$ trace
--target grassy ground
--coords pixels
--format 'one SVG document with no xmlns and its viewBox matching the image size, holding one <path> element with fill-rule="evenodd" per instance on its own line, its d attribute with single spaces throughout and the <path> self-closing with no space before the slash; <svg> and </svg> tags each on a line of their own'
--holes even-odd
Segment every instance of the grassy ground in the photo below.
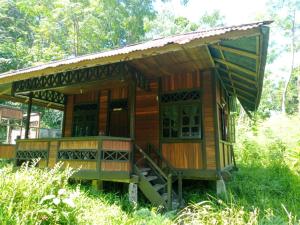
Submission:
<svg viewBox="0 0 300 225">
<path fill-rule="evenodd" d="M 250 126 L 246 125 L 239 127 L 239 138 L 236 148 L 236 152 L 239 169 L 227 184 L 228 200 L 216 197 L 213 190 L 209 185 L 202 184 L 192 185 L 186 181 L 184 195 L 188 206 L 179 212 L 160 213 L 158 209 L 152 207 L 144 202 L 136 208 L 130 205 L 126 194 L 110 193 L 102 193 L 82 185 L 74 184 L 70 185 L 67 181 L 72 172 L 71 170 L 60 171 L 59 166 L 50 171 L 44 171 L 24 166 L 21 170 L 14 172 L 9 164 L 2 165 L 0 172 L 0 218 L 1 224 L 183 224 L 300 224 L 300 146 L 300 130 L 293 127 L 300 127 L 300 121 L 295 117 L 290 118 L 284 117 L 275 117 L 267 121 Z"/>
</svg>

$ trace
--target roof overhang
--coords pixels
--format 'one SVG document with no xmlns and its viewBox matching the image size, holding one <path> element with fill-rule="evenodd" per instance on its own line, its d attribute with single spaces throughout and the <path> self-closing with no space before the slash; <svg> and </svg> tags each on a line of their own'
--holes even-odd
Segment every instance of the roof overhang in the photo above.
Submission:
<svg viewBox="0 0 300 225">
<path fill-rule="evenodd" d="M 29 81 L 34 78 L 41 78 L 74 71 L 80 72 L 87 68 L 99 67 L 107 65 L 111 65 L 122 62 L 134 67 L 149 79 L 162 75 L 169 75 L 191 70 L 216 68 L 222 82 L 226 88 L 229 94 L 237 97 L 246 111 L 252 111 L 256 110 L 259 104 L 263 82 L 263 77 L 267 53 L 269 27 L 265 26 L 271 22 L 266 21 L 254 23 L 199 31 L 163 38 L 152 40 L 147 42 L 108 51 L 49 63 L 29 68 L 4 73 L 0 75 L 0 98 L 8 99 L 19 101 L 21 97 L 15 96 L 12 92 L 13 83 L 25 80 Z M 55 108 L 63 108 L 63 105 L 56 102 L 52 103 L 48 103 L 42 99 L 37 99 L 36 103 Z M 54 91 L 62 92 L 62 89 L 55 89 Z M 42 91 L 52 90 L 51 88 L 46 89 Z"/>
</svg>

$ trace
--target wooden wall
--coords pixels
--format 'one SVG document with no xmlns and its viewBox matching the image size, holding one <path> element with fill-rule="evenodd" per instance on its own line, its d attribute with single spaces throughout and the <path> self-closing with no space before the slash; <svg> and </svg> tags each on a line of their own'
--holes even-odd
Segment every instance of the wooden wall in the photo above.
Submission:
<svg viewBox="0 0 300 225">
<path fill-rule="evenodd" d="M 162 77 L 162 92 L 167 92 L 179 90 L 184 89 L 189 89 L 200 88 L 200 72 L 198 71 L 194 72 L 180 75 L 168 76 Z"/>
<path fill-rule="evenodd" d="M 215 111 L 214 102 L 215 104 L 214 97 L 214 84 L 213 86 L 214 78 L 213 79 L 214 74 L 213 71 L 204 71 L 206 72 L 202 72 L 202 86 L 203 92 L 202 100 L 203 104 L 202 105 L 203 127 L 203 146 L 205 146 L 205 150 L 204 154 L 206 157 L 206 161 L 205 159 L 207 169 L 216 169 L 216 148 L 215 133 L 216 131 L 214 121 L 215 123 L 214 115 Z"/>
<path fill-rule="evenodd" d="M 220 165 L 221 169 L 222 169 L 233 164 L 232 163 L 231 153 L 233 146 L 229 141 L 226 141 L 222 140 L 221 127 L 221 116 L 219 110 L 220 107 L 225 104 L 225 110 L 227 114 L 227 126 L 229 130 L 229 119 L 230 109 L 227 95 L 225 89 L 222 84 L 220 80 L 221 79 L 217 79 L 216 84 L 216 94 L 217 112 L 217 116 L 219 140 L 219 155 Z M 230 130 L 227 131 L 230 132 Z"/>
<path fill-rule="evenodd" d="M 0 145 L 0 158 L 3 159 L 13 159 L 15 156 L 15 145 L 1 144 Z"/>
<path fill-rule="evenodd" d="M 173 167 L 179 169 L 203 169 L 203 151 L 201 142 L 201 138 L 192 140 L 189 142 L 186 140 L 181 142 L 180 140 L 176 140 L 176 143 L 169 140 L 166 143 L 162 138 L 162 147 L 161 151 L 164 158 L 168 160 Z M 194 72 L 180 75 L 172 76 L 168 76 L 162 77 L 162 94 L 168 92 L 190 89 L 194 89 L 201 88 L 201 75 L 199 70 Z"/>
<path fill-rule="evenodd" d="M 71 137 L 72 135 L 73 116 L 74 100 L 74 95 L 71 95 L 67 96 L 67 102 L 65 110 L 65 119 L 63 136 L 66 137 Z"/>
<path fill-rule="evenodd" d="M 165 143 L 163 144 L 162 145 L 162 153 L 163 157 L 169 161 L 174 168 L 181 169 L 201 169 L 203 168 L 202 159 L 202 151 L 201 144 L 199 143 Z"/>
<path fill-rule="evenodd" d="M 159 146 L 159 113 L 158 90 L 158 82 L 154 79 L 150 84 L 150 91 L 148 92 L 137 88 L 136 95 L 136 109 L 135 126 L 136 142 L 142 149 L 146 149 L 147 144 L 153 144 L 158 150 Z"/>
<path fill-rule="evenodd" d="M 109 94 L 111 99 L 111 100 L 122 99 L 126 99 L 128 96 L 128 87 L 118 87 L 99 91 L 92 91 L 87 93 L 72 95 L 67 95 L 67 102 L 65 112 L 65 119 L 63 137 L 72 137 L 73 115 L 74 105 L 79 104 L 99 104 L 98 124 L 99 130 L 102 134 L 106 135 L 107 118 L 108 112 L 108 108 Z"/>
</svg>

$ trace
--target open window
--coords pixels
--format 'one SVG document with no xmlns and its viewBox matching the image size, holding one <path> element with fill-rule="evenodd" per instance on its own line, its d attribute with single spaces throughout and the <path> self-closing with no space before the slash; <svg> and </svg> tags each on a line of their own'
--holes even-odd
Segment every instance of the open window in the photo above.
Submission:
<svg viewBox="0 0 300 225">
<path fill-rule="evenodd" d="M 226 106 L 219 106 L 219 122 L 220 128 L 219 126 L 220 130 L 220 138 L 225 141 L 228 141 L 228 116 L 226 108 Z"/>
<path fill-rule="evenodd" d="M 98 128 L 97 125 L 98 108 L 97 104 L 83 104 L 79 105 L 75 105 L 74 107 L 73 128 L 73 135 L 74 137 L 83 136 L 96 136 Z"/>
<path fill-rule="evenodd" d="M 192 91 L 188 92 L 187 91 L 183 92 L 169 93 L 162 96 L 162 138 L 178 138 L 182 139 L 189 138 L 201 138 L 201 106 L 200 102 L 194 100 L 199 100 L 201 94 L 197 91 Z"/>
</svg>

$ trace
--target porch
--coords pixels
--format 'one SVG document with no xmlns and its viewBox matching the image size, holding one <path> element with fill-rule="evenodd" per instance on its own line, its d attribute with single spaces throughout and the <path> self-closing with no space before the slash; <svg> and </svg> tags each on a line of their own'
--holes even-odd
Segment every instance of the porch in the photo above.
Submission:
<svg viewBox="0 0 300 225">
<path fill-rule="evenodd" d="M 38 158 L 40 159 L 38 166 L 42 168 L 45 167 L 54 167 L 55 164 L 59 162 L 63 162 L 65 166 L 69 165 L 71 167 L 78 170 L 74 175 L 74 177 L 83 179 L 116 181 L 127 182 L 131 182 L 132 167 L 133 163 L 133 141 L 129 138 L 123 138 L 103 136 L 93 137 L 69 137 L 54 139 L 31 139 L 17 140 L 15 158 L 17 166 L 20 166 L 23 162 Z"/>
</svg>

